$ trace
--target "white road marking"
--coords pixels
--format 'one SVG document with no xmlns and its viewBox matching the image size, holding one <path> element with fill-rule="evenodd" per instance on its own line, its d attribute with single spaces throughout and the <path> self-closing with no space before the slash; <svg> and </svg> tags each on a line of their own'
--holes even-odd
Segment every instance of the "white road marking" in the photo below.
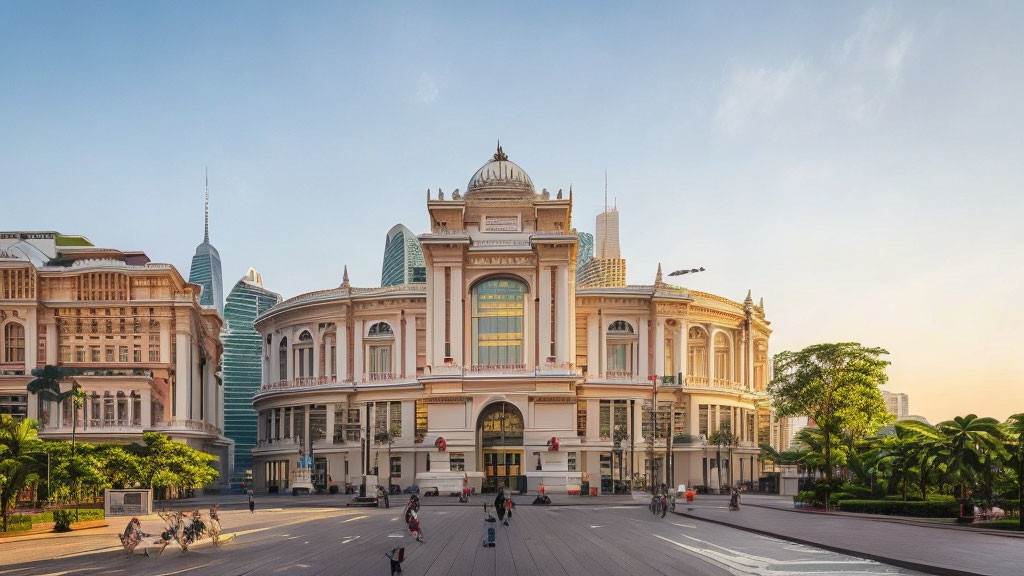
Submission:
<svg viewBox="0 0 1024 576">
<path fill-rule="evenodd" d="M 289 540 L 296 539 L 300 536 L 291 536 L 287 538 Z"/>
<path fill-rule="evenodd" d="M 345 537 L 345 539 L 340 543 L 343 544 L 347 544 L 351 542 L 360 538 L 360 536 L 356 535 L 358 536 L 353 536 Z"/>
<path fill-rule="evenodd" d="M 673 525 L 685 528 L 695 529 L 697 527 L 694 525 L 683 524 L 672 522 Z"/>
<path fill-rule="evenodd" d="M 158 576 L 171 576 L 182 573 L 198 569 L 206 566 L 212 564 L 208 561 L 207 563 L 197 566 L 187 568 L 173 572 L 169 572 L 157 575 Z"/>
<path fill-rule="evenodd" d="M 602 528 L 605 526 L 599 525 L 590 525 L 590 528 Z"/>
<path fill-rule="evenodd" d="M 400 538 L 404 537 L 404 534 L 402 533 L 392 533 L 388 535 L 388 538 Z"/>
<path fill-rule="evenodd" d="M 352 518 L 346 519 L 348 520 L 343 520 L 342 523 L 345 523 L 361 519 L 368 518 L 368 516 L 366 515 L 359 515 L 361 516 L 356 516 Z"/>
</svg>

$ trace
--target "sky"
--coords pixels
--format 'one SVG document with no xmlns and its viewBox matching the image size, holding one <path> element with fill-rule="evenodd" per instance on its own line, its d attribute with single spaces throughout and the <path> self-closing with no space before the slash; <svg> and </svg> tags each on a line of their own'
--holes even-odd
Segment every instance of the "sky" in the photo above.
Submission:
<svg viewBox="0 0 1024 576">
<path fill-rule="evenodd" d="M 202 240 L 204 170 L 209 169 L 211 240 L 222 256 L 226 293 L 251 265 L 261 271 L 266 287 L 288 296 L 339 285 L 346 264 L 354 285 L 378 286 L 386 231 L 400 221 L 416 232 L 427 232 L 426 191 L 465 189 L 469 176 L 493 154 L 497 139 L 539 188 L 574 190 L 574 226 L 592 233 L 608 173 L 608 195 L 620 210 L 621 241 L 630 283 L 652 284 L 659 262 L 668 270 L 705 266 L 706 272 L 685 279 L 684 286 L 741 301 L 750 288 L 771 319 L 773 353 L 831 341 L 852 341 L 889 350 L 889 390 L 909 393 L 911 412 L 935 422 L 971 412 L 1001 419 L 1024 410 L 1024 371 L 1019 350 L 1024 322 L 1019 291 L 1024 282 L 1024 29 L 1024 4 L 1012 2 L 532 3 L 432 3 L 26 2 L 0 1 L 0 230 L 53 230 L 86 236 L 99 246 L 145 251 L 154 261 L 172 263 L 186 276 L 194 249 Z"/>
</svg>

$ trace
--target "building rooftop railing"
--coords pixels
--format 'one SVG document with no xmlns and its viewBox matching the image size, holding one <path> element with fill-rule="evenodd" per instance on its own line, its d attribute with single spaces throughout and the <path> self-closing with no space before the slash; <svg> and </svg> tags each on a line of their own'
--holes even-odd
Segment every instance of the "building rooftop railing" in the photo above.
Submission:
<svg viewBox="0 0 1024 576">
<path fill-rule="evenodd" d="M 218 435 L 222 435 L 222 430 L 218 427 L 204 421 L 184 419 L 174 419 L 168 421 L 160 422 L 153 424 L 152 428 L 163 431 L 170 430 L 170 431 L 179 430 L 202 432 Z"/>
<path fill-rule="evenodd" d="M 260 393 L 268 392 L 278 390 L 288 390 L 329 386 L 337 385 L 339 383 L 337 377 L 321 377 L 315 378 L 312 377 L 308 378 L 296 378 L 288 380 L 281 380 L 261 385 L 260 389 Z"/>
<path fill-rule="evenodd" d="M 479 365 L 466 366 L 455 364 L 446 364 L 434 366 L 427 366 L 424 371 L 424 376 L 449 376 L 474 377 L 478 376 L 485 377 L 505 375 L 516 376 L 582 376 L 582 370 L 569 363 L 547 363 L 534 367 L 530 367 L 523 363 L 509 363 L 505 364 Z"/>
</svg>

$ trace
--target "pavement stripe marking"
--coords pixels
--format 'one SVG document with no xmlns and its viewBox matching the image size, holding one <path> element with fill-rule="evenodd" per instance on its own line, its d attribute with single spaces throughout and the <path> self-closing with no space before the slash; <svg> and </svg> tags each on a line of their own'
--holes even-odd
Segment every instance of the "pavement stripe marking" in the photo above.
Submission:
<svg viewBox="0 0 1024 576">
<path fill-rule="evenodd" d="M 362 515 L 360 516 L 356 516 L 352 518 L 346 519 L 348 520 L 343 520 L 342 523 L 346 523 L 349 522 L 366 518 L 370 517 L 366 515 Z"/>
<path fill-rule="evenodd" d="M 155 576 L 173 576 L 173 575 L 191 571 L 210 565 L 213 562 L 208 562 L 197 566 L 191 567 L 176 571 L 172 572 L 167 572 Z"/>
<path fill-rule="evenodd" d="M 602 528 L 605 526 L 599 525 L 590 525 L 590 528 Z"/>
<path fill-rule="evenodd" d="M 672 522 L 673 525 L 685 528 L 695 529 L 697 527 L 694 525 L 683 524 Z"/>
</svg>

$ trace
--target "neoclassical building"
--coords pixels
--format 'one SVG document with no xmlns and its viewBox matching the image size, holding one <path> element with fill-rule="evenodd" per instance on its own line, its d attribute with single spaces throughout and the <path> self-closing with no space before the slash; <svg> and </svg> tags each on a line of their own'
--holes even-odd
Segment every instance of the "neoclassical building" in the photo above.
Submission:
<svg viewBox="0 0 1024 576">
<path fill-rule="evenodd" d="M 199 306 L 200 286 L 185 281 L 172 265 L 152 263 L 144 253 L 97 248 L 82 236 L 67 236 L 54 232 L 0 232 L 0 412 L 40 420 L 39 436 L 44 439 L 70 439 L 75 420 L 71 401 L 58 405 L 37 398 L 26 390 L 33 370 L 50 364 L 78 369 L 74 379 L 85 393 L 84 405 L 78 408 L 76 434 L 78 441 L 124 443 L 141 442 L 143 431 L 158 431 L 218 457 L 219 481 L 227 482 L 231 443 L 222 433 L 224 393 L 219 379 L 221 318 L 216 309 Z"/>
<path fill-rule="evenodd" d="M 426 194 L 431 231 L 418 236 L 425 263 L 425 281 L 375 288 L 351 287 L 346 273 L 339 288 L 312 292 L 284 301 L 256 319 L 255 326 L 263 337 L 263 381 L 253 403 L 259 417 L 257 448 L 253 449 L 255 487 L 264 490 L 288 490 L 297 464 L 312 457 L 314 486 L 361 481 L 362 474 L 376 472 L 380 482 L 457 491 L 465 478 L 479 490 L 492 490 L 501 485 L 527 489 L 613 491 L 630 479 L 707 486 L 746 484 L 759 479 L 758 442 L 771 435 L 767 397 L 769 322 L 749 296 L 741 302 L 664 283 L 659 268 L 651 285 L 577 285 L 578 237 L 572 221 L 572 194 L 537 192 L 529 176 L 500 149 L 470 179 L 465 192 Z"/>
</svg>

